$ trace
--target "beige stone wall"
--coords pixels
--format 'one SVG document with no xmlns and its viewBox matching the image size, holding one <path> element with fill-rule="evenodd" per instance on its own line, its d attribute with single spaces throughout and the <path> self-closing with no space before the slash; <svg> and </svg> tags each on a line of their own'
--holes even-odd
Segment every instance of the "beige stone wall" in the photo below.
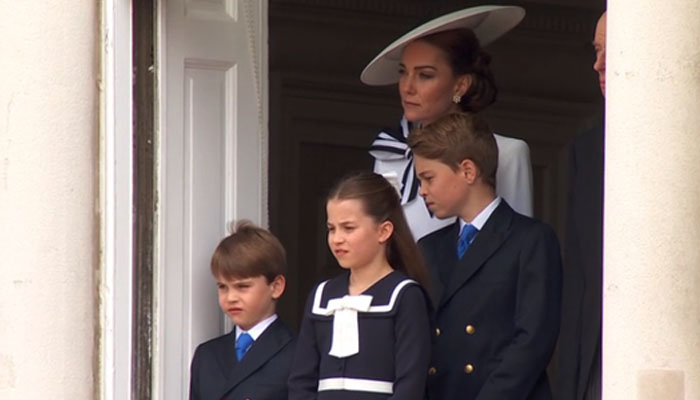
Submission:
<svg viewBox="0 0 700 400">
<path fill-rule="evenodd" d="M 0 396 L 3 400 L 18 399 L 94 399 L 94 375 L 96 361 L 95 322 L 96 297 L 95 280 L 99 246 L 96 206 L 98 151 L 97 96 L 98 0 L 47 0 L 43 1 L 0 1 Z"/>
<path fill-rule="evenodd" d="M 604 396 L 606 400 L 629 399 L 700 399 L 700 2 L 693 0 L 658 1 L 617 0 L 609 2 L 607 62 L 607 136 L 605 208 L 604 338 L 603 342 Z"/>
</svg>

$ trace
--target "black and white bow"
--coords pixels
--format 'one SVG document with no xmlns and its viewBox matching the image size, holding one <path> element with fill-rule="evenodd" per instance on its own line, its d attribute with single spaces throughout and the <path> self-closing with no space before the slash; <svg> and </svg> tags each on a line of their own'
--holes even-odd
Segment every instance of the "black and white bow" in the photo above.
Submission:
<svg viewBox="0 0 700 400">
<path fill-rule="evenodd" d="M 415 171 L 412 152 L 407 143 L 407 136 L 411 127 L 409 122 L 404 118 L 401 119 L 399 130 L 385 128 L 378 133 L 370 148 L 369 152 L 376 160 L 387 161 L 408 160 L 401 177 L 401 189 L 400 193 L 402 206 L 416 199 L 418 193 L 419 183 L 415 176 Z"/>
</svg>

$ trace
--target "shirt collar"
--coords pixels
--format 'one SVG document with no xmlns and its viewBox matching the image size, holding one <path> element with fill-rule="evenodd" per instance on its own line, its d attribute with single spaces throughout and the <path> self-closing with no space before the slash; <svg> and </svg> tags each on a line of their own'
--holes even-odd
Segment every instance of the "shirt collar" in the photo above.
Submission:
<svg viewBox="0 0 700 400">
<path fill-rule="evenodd" d="M 277 314 L 274 314 L 269 317 L 259 322 L 253 327 L 247 331 L 242 330 L 239 326 L 236 326 L 235 333 L 237 341 L 239 336 L 243 333 L 247 332 L 253 339 L 253 340 L 257 340 L 268 327 L 278 318 Z"/>
<path fill-rule="evenodd" d="M 460 227 L 459 233 L 465 225 L 470 224 L 472 225 L 480 231 L 481 231 L 483 227 L 491 215 L 495 210 L 501 202 L 501 198 L 497 196 L 494 200 L 490 203 L 470 222 L 465 221 L 459 217 Z"/>
</svg>

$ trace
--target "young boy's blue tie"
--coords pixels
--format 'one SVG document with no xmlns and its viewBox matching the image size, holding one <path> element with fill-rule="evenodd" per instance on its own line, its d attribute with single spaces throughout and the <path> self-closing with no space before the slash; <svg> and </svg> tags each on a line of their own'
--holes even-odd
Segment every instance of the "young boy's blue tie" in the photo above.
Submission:
<svg viewBox="0 0 700 400">
<path fill-rule="evenodd" d="M 475 236 L 478 232 L 478 230 L 473 224 L 468 224 L 463 227 L 459 237 L 457 249 L 457 254 L 459 259 L 461 259 Z"/>
<path fill-rule="evenodd" d="M 242 333 L 239 337 L 236 342 L 236 353 L 238 361 L 241 360 L 252 345 L 254 341 L 252 337 L 247 333 Z"/>
</svg>

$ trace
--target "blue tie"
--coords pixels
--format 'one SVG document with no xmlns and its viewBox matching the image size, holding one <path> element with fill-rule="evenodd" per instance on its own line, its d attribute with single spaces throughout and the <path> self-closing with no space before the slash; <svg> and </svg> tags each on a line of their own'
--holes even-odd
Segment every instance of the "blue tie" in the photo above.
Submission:
<svg viewBox="0 0 700 400">
<path fill-rule="evenodd" d="M 237 360 L 240 361 L 252 345 L 254 341 L 252 337 L 247 333 L 242 333 L 238 338 L 236 342 L 236 352 Z"/>
<path fill-rule="evenodd" d="M 477 228 L 470 224 L 468 224 L 463 227 L 459 237 L 457 249 L 457 253 L 459 260 L 463 257 L 472 241 L 478 232 Z"/>
</svg>

